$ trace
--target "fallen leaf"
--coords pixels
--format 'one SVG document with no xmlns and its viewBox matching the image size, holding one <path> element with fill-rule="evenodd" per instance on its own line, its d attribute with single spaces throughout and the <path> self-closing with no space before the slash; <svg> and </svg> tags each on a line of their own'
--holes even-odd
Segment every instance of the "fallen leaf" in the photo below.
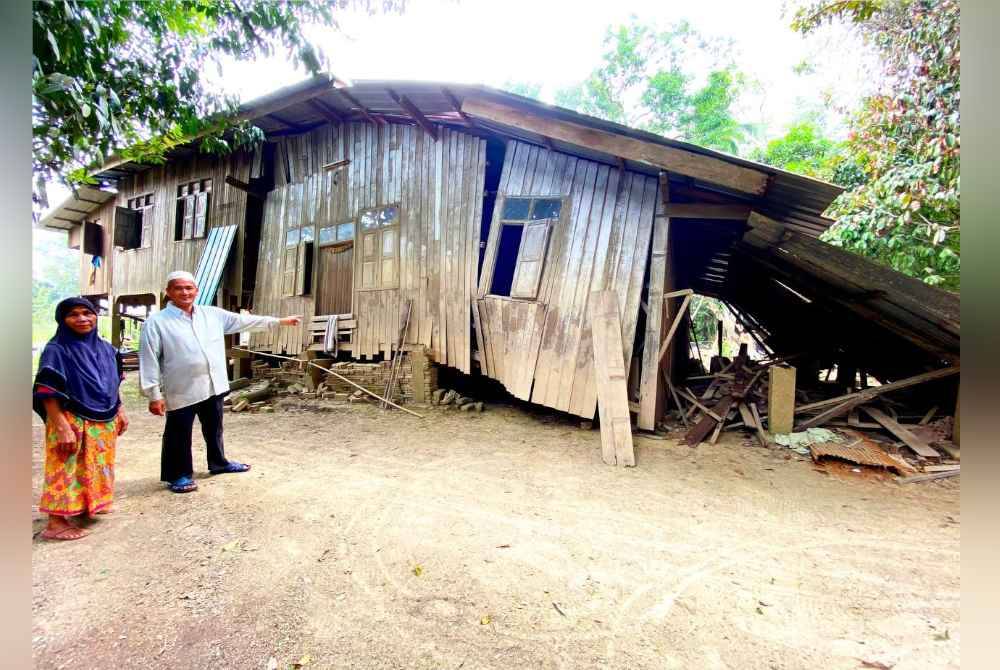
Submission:
<svg viewBox="0 0 1000 670">
<path fill-rule="evenodd" d="M 552 604 L 555 609 L 558 613 L 564 617 L 568 616 L 563 612 L 563 611 L 558 605 L 557 603 L 553 602 Z"/>
<path fill-rule="evenodd" d="M 414 575 L 420 577 L 423 571 L 422 567 L 418 564 L 418 565 L 414 566 L 412 570 L 412 571 Z"/>
<path fill-rule="evenodd" d="M 764 613 L 760 606 L 757 606 L 756 608 L 756 612 L 759 614 L 763 615 Z"/>
<path fill-rule="evenodd" d="M 310 664 L 311 663 L 311 659 L 310 655 L 306 654 L 296 662 L 292 663 L 293 670 L 297 670 Z"/>
<path fill-rule="evenodd" d="M 241 540 L 237 539 L 226 544 L 222 546 L 222 551 L 226 552 L 227 551 L 234 551 L 239 547 Z"/>
<path fill-rule="evenodd" d="M 862 667 L 871 668 L 878 670 L 891 670 L 894 666 L 894 664 L 888 664 L 877 661 L 870 661 L 859 659 Z"/>
<path fill-rule="evenodd" d="M 509 548 L 512 546 L 509 544 L 501 544 L 503 545 L 498 545 L 497 548 L 506 549 L 504 548 Z"/>
<path fill-rule="evenodd" d="M 488 625 L 490 624 L 492 620 L 490 616 L 489 615 L 485 615 L 481 618 L 480 623 L 482 625 Z"/>
<path fill-rule="evenodd" d="M 950 639 L 950 634 L 948 628 L 941 634 L 935 634 L 934 639 L 938 641 L 946 641 Z"/>
</svg>

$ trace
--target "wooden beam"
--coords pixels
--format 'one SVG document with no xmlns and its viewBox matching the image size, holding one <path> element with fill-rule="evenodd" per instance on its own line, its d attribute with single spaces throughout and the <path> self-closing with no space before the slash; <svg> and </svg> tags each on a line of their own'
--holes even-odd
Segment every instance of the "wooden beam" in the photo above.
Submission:
<svg viewBox="0 0 1000 670">
<path fill-rule="evenodd" d="M 955 366 L 924 373 L 891 383 L 857 392 L 836 397 L 796 407 L 796 414 L 837 404 L 863 396 L 864 401 L 870 400 L 882 394 L 916 385 L 925 382 L 943 378 L 960 373 L 960 366 Z"/>
<path fill-rule="evenodd" d="M 671 324 L 670 328 L 659 349 L 657 357 L 658 363 L 662 361 L 677 329 L 685 314 L 692 296 L 689 294 L 684 296 L 684 299 Z"/>
<path fill-rule="evenodd" d="M 235 122 L 263 117 L 291 106 L 314 98 L 330 90 L 333 78 L 325 77 L 315 85 L 291 95 L 281 96 L 273 96 L 274 99 L 267 103 L 246 109 L 235 116 L 232 120 Z"/>
<path fill-rule="evenodd" d="M 725 160 L 585 126 L 576 123 L 548 118 L 538 114 L 481 98 L 467 98 L 461 106 L 465 113 L 501 124 L 520 128 L 561 141 L 632 161 L 640 162 L 666 170 L 755 195 L 762 195 L 767 189 L 768 175 L 761 171 L 733 164 Z"/>
<path fill-rule="evenodd" d="M 336 87 L 332 90 L 334 90 L 351 104 L 357 107 L 359 112 L 365 119 L 374 124 L 379 125 L 385 125 L 384 119 L 381 119 L 372 114 L 367 108 L 350 93 L 342 88 Z"/>
<path fill-rule="evenodd" d="M 230 175 L 225 176 L 225 183 L 233 187 L 245 192 L 250 196 L 262 201 L 266 200 L 266 194 L 263 193 L 254 189 L 247 183 L 237 179 Z"/>
<path fill-rule="evenodd" d="M 350 164 L 350 159 L 344 159 L 336 161 L 323 165 L 321 169 L 328 171 L 344 167 Z"/>
<path fill-rule="evenodd" d="M 437 130 L 433 124 L 428 120 L 412 101 L 411 101 L 404 95 L 400 95 L 391 89 L 386 89 L 392 99 L 404 109 L 410 116 L 435 142 L 439 140 Z"/>
<path fill-rule="evenodd" d="M 458 113 L 459 117 L 469 125 L 473 127 L 478 127 L 478 124 L 468 115 L 462 110 L 461 104 L 453 93 L 446 87 L 442 87 L 441 91 L 444 96 L 452 107 L 454 111 Z"/>
<path fill-rule="evenodd" d="M 924 458 L 935 459 L 940 459 L 941 455 L 926 442 L 880 410 L 866 405 L 860 408 L 868 414 L 877 422 L 903 442 L 913 451 Z"/>
<path fill-rule="evenodd" d="M 667 207 L 666 215 L 672 218 L 695 218 L 729 220 L 746 220 L 750 214 L 751 208 L 747 205 L 739 205 L 704 203 L 672 203 Z"/>
<path fill-rule="evenodd" d="M 647 312 L 640 380 L 640 407 L 637 424 L 640 429 L 652 431 L 662 410 L 662 393 L 658 384 L 660 361 L 657 352 L 663 336 L 663 295 L 667 277 L 667 258 L 669 226 L 669 219 L 662 214 L 669 197 L 668 193 L 661 188 L 654 218 L 649 271 L 648 300 L 657 308 Z M 666 180 L 661 177 L 661 185 Z"/>
<path fill-rule="evenodd" d="M 322 101 L 314 98 L 307 101 L 308 105 L 318 112 L 322 116 L 336 125 L 340 125 L 345 119 L 331 107 Z"/>
</svg>

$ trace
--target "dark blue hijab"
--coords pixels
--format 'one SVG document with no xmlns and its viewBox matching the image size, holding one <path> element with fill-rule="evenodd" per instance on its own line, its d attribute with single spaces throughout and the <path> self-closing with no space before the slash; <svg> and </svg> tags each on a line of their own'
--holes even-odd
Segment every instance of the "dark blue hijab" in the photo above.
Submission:
<svg viewBox="0 0 1000 670">
<path fill-rule="evenodd" d="M 43 399 L 56 396 L 64 409 L 84 418 L 96 421 L 107 421 L 114 418 L 120 405 L 119 392 L 121 369 L 117 353 L 111 344 L 99 337 L 96 326 L 86 335 L 77 334 L 64 322 L 70 311 L 77 307 L 84 307 L 96 314 L 97 310 L 89 300 L 79 297 L 62 300 L 56 307 L 57 333 L 46 345 L 41 355 L 33 393 L 33 407 L 42 419 L 47 419 Z M 39 385 L 50 389 L 53 393 L 39 392 Z"/>
</svg>

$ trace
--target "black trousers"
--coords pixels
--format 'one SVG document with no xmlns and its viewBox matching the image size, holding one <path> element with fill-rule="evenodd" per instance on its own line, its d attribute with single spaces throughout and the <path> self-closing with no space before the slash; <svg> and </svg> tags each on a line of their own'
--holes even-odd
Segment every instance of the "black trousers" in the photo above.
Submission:
<svg viewBox="0 0 1000 670">
<path fill-rule="evenodd" d="M 193 476 L 192 445 L 192 434 L 194 418 L 198 417 L 207 449 L 207 463 L 210 471 L 225 468 L 229 463 L 224 454 L 223 439 L 223 400 L 225 393 L 209 398 L 196 404 L 166 412 L 166 423 L 163 435 L 161 458 L 161 481 L 172 482 L 184 476 Z"/>
</svg>

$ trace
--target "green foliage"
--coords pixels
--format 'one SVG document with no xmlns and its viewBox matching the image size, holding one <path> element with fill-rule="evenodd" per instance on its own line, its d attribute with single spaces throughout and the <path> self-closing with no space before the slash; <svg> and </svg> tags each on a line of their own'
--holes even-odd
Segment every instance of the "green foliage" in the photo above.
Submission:
<svg viewBox="0 0 1000 670">
<path fill-rule="evenodd" d="M 679 22 L 664 32 L 640 23 L 633 16 L 631 22 L 608 31 L 600 64 L 582 84 L 556 92 L 556 104 L 614 122 L 671 136 L 703 146 L 734 153 L 749 139 L 753 128 L 737 121 L 733 110 L 747 83 L 746 78 L 724 54 L 726 50 L 724 43 L 706 41 L 685 22 Z M 697 88 L 689 65 L 696 57 L 709 58 L 713 62 L 706 82 Z"/>
<path fill-rule="evenodd" d="M 847 150 L 864 175 L 865 181 L 837 199 L 830 211 L 839 221 L 827 234 L 828 241 L 870 257 L 934 285 L 958 291 L 960 284 L 960 147 L 959 80 L 960 62 L 959 7 L 957 0 L 886 0 L 878 2 L 823 2 L 799 9 L 794 26 L 806 33 L 823 22 L 840 19 L 850 22 L 879 52 L 883 69 L 882 89 L 865 100 L 853 120 Z"/>
<path fill-rule="evenodd" d="M 502 90 L 525 97 L 539 100 L 541 95 L 542 84 L 537 82 L 517 82 L 509 80 L 500 86 Z"/>
<path fill-rule="evenodd" d="M 851 156 L 846 143 L 833 140 L 823 134 L 823 130 L 817 122 L 810 120 L 802 120 L 792 125 L 783 136 L 770 141 L 764 149 L 757 149 L 750 154 L 752 159 L 768 165 L 838 184 L 847 188 L 853 188 L 862 184 L 865 180 L 864 172 Z"/>
<path fill-rule="evenodd" d="M 231 123 L 238 100 L 215 91 L 203 78 L 204 69 L 214 64 L 220 71 L 223 58 L 249 59 L 284 49 L 294 64 L 316 74 L 326 60 L 321 51 L 306 40 L 301 29 L 308 23 L 333 24 L 333 8 L 347 3 L 310 0 L 275 2 L 264 0 L 113 0 L 90 2 L 81 0 L 35 0 L 33 27 L 33 168 L 36 205 L 46 206 L 44 183 L 58 178 L 70 184 L 87 181 L 87 172 L 120 151 L 122 158 L 157 163 L 170 148 L 199 137 L 201 150 L 219 152 L 262 139 L 262 132 L 246 123 Z M 391 10 L 404 4 L 391 0 L 378 5 Z M 373 2 L 354 2 L 365 7 L 372 11 Z"/>
</svg>

